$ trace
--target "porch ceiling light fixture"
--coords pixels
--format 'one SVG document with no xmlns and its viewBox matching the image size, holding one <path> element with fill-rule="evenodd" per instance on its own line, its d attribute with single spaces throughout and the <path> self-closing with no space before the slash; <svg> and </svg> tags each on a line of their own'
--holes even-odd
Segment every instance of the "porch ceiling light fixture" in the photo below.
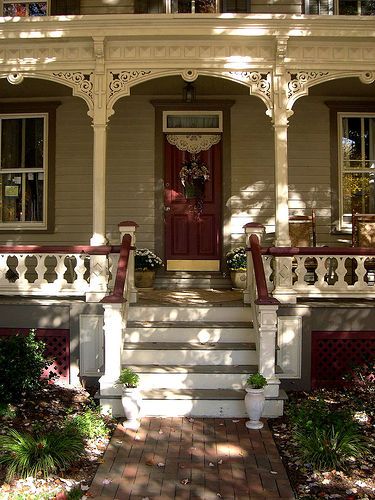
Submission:
<svg viewBox="0 0 375 500">
<path fill-rule="evenodd" d="M 196 97 L 196 89 L 192 83 L 190 82 L 188 82 L 183 88 L 183 101 L 187 103 L 190 103 L 195 101 Z"/>
</svg>

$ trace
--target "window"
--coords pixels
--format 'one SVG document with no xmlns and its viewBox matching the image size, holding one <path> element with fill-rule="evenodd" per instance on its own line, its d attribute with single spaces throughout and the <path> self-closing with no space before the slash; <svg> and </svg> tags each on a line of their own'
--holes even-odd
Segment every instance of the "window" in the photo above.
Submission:
<svg viewBox="0 0 375 500">
<path fill-rule="evenodd" d="M 19 17 L 32 16 L 44 16 L 48 15 L 48 1 L 36 1 L 26 0 L 19 2 L 12 1 L 8 0 L 3 0 L 3 16 Z"/>
<path fill-rule="evenodd" d="M 48 123 L 48 114 L 38 115 L 0 115 L 0 156 L 1 160 L 0 171 L 0 190 L 1 194 L 0 205 L 0 225 L 20 227 L 25 226 L 45 227 L 46 221 L 46 189 L 47 161 L 46 154 L 47 142 L 46 138 Z"/>
<path fill-rule="evenodd" d="M 223 128 L 222 123 L 222 111 L 169 111 L 167 112 L 163 112 L 163 132 L 222 132 Z"/>
<path fill-rule="evenodd" d="M 318 14 L 329 15 L 335 14 L 344 15 L 375 15 L 375 0 L 305 0 L 305 14 L 320 15 Z"/>
<path fill-rule="evenodd" d="M 250 11 L 250 0 L 223 0 L 222 5 L 223 3 L 223 12 L 234 13 L 249 13 Z"/>
<path fill-rule="evenodd" d="M 351 223 L 351 216 L 353 212 L 364 213 L 375 213 L 375 115 L 350 113 L 338 113 L 339 137 L 338 145 L 339 149 L 338 153 L 340 176 L 339 182 L 341 211 L 340 212 L 342 225 L 345 226 Z"/>
</svg>

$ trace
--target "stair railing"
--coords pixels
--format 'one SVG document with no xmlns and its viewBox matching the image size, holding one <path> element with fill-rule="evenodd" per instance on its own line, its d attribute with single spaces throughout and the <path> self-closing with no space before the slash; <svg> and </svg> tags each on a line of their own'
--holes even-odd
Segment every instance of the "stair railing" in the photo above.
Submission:
<svg viewBox="0 0 375 500">
<path fill-rule="evenodd" d="M 277 313 L 279 301 L 269 295 L 263 264 L 259 235 L 251 232 L 247 225 L 249 236 L 247 252 L 247 281 L 250 286 L 249 296 L 251 297 L 251 306 L 254 310 L 253 321 L 254 319 L 254 327 L 257 333 L 258 371 L 266 377 L 268 384 L 266 387 L 265 392 L 268 397 L 278 397 L 280 381 L 276 374 L 276 349 L 277 327 Z"/>
</svg>

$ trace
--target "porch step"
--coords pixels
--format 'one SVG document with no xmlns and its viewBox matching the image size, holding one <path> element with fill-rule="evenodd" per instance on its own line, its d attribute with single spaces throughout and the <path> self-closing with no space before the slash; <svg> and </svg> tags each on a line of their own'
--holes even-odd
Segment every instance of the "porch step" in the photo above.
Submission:
<svg viewBox="0 0 375 500">
<path fill-rule="evenodd" d="M 169 365 L 171 361 L 175 364 L 178 363 L 183 363 L 187 365 L 195 365 L 198 363 L 204 365 L 214 364 L 219 365 L 224 365 L 252 363 L 257 363 L 255 343 L 251 342 L 216 342 L 212 343 L 190 342 L 141 342 L 133 343 L 125 342 L 122 358 L 123 363 L 130 361 L 133 363 L 152 363 L 157 358 L 159 364 Z"/>
<path fill-rule="evenodd" d="M 159 389 L 212 389 L 239 389 L 243 387 L 249 374 L 257 372 L 257 365 L 243 364 L 234 365 L 198 364 L 156 364 L 150 364 L 126 365 L 139 374 L 140 380 L 139 386 L 142 390 Z"/>
<path fill-rule="evenodd" d="M 154 287 L 156 289 L 190 289 L 194 288 L 205 289 L 232 289 L 232 284 L 231 279 L 220 272 L 197 272 L 175 271 L 158 271 L 155 278 Z"/>
<path fill-rule="evenodd" d="M 241 390 L 205 389 L 186 389 L 182 390 L 170 389 L 156 389 L 148 391 L 142 391 L 142 415 L 155 416 L 167 416 L 171 417 L 178 416 L 213 417 L 241 418 L 246 416 L 244 401 L 245 391 Z M 281 390 L 278 398 L 266 397 L 263 417 L 276 417 L 282 415 L 284 402 L 287 398 L 285 391 Z M 109 406 L 113 409 L 113 415 L 123 415 L 121 400 L 121 396 L 101 396 L 101 403 L 104 407 Z"/>
<path fill-rule="evenodd" d="M 141 322 L 147 321 L 168 323 L 185 322 L 189 322 L 189 326 L 198 323 L 203 323 L 206 325 L 210 323 L 216 324 L 220 323 L 243 322 L 252 323 L 252 311 L 250 306 L 243 306 L 239 307 L 231 306 L 186 306 L 182 307 L 174 306 L 155 306 L 131 304 L 129 310 L 128 321 L 132 322 L 136 321 Z"/>
<path fill-rule="evenodd" d="M 252 322 L 194 322 L 181 321 L 171 322 L 147 321 L 129 321 L 124 336 L 124 342 L 156 342 L 168 342 L 172 341 L 187 342 L 205 342 L 218 342 L 222 343 L 231 342 L 255 342 L 255 335 Z"/>
</svg>

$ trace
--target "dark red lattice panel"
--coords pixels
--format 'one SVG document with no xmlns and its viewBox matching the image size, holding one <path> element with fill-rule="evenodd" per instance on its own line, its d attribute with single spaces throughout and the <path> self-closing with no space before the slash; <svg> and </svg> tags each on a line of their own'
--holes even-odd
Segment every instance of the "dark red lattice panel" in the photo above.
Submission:
<svg viewBox="0 0 375 500">
<path fill-rule="evenodd" d="M 46 345 L 45 353 L 47 358 L 51 359 L 51 363 L 41 376 L 48 377 L 51 372 L 62 381 L 69 383 L 70 353 L 70 339 L 69 330 L 51 329 L 36 329 L 36 337 L 44 341 Z M 18 333 L 23 334 L 29 333 L 30 329 L 26 328 L 0 328 L 0 336 L 7 336 L 14 335 Z"/>
<path fill-rule="evenodd" d="M 311 382 L 312 388 L 329 387 L 345 384 L 343 377 L 350 372 L 353 368 L 365 365 L 369 360 L 374 360 L 375 354 L 375 332 L 312 332 L 312 349 Z"/>
</svg>

